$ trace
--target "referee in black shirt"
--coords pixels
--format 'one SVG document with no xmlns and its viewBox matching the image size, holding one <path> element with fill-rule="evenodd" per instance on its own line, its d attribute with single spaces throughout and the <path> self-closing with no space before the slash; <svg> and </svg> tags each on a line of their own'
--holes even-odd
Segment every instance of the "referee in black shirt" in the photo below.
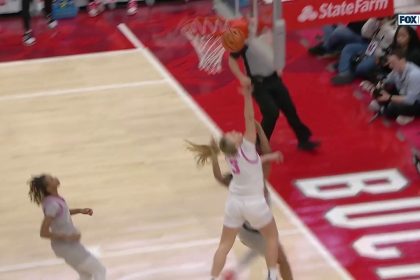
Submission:
<svg viewBox="0 0 420 280">
<path fill-rule="evenodd" d="M 242 50 L 236 53 L 231 53 L 229 57 L 229 65 L 232 72 L 238 79 L 242 86 L 253 86 L 254 90 L 253 95 L 258 104 L 263 117 L 261 124 L 269 140 L 270 138 L 281 110 L 285 115 L 298 140 L 298 148 L 307 151 L 311 151 L 318 147 L 320 143 L 310 140 L 311 134 L 310 129 L 300 120 L 293 102 L 285 85 L 277 73 L 273 63 L 274 59 L 272 50 L 266 48 L 265 44 L 254 37 L 250 37 Z M 246 75 L 241 71 L 237 60 L 241 58 L 243 59 L 247 73 Z"/>
</svg>

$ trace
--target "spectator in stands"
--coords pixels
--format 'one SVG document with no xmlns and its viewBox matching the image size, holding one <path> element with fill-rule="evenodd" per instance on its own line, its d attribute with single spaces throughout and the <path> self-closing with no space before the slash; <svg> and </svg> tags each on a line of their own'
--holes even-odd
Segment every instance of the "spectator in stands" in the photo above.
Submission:
<svg viewBox="0 0 420 280">
<path fill-rule="evenodd" d="M 407 60 L 408 61 L 412 62 L 420 67 L 420 40 L 416 31 L 415 28 L 408 26 L 398 26 L 393 42 L 391 46 L 391 50 L 401 49 L 404 53 Z"/>
<path fill-rule="evenodd" d="M 338 74 L 332 78 L 332 83 L 335 85 L 339 85 L 351 83 L 357 75 L 359 77 L 369 78 L 373 73 L 376 67 L 376 62 L 377 58 L 381 57 L 390 46 L 393 40 L 396 29 L 395 18 L 384 18 L 380 19 L 369 19 L 362 28 L 362 37 L 370 39 L 370 43 L 354 43 L 346 45 L 342 51 L 339 62 L 338 69 Z"/>
<path fill-rule="evenodd" d="M 95 17 L 101 13 L 105 10 L 105 1 L 97 0 L 89 0 L 89 3 L 87 8 L 89 16 L 91 17 Z M 129 15 L 133 15 L 137 13 L 138 9 L 138 5 L 136 0 L 129 0 L 127 6 L 127 14 Z M 110 1 L 106 1 L 110 8 L 111 7 L 115 6 L 117 1 L 118 0 L 112 0 Z"/>
<path fill-rule="evenodd" d="M 89 0 L 89 3 L 87 7 L 88 15 L 91 17 L 95 17 L 101 13 L 105 10 L 105 5 L 102 1 L 98 0 Z"/>
<path fill-rule="evenodd" d="M 341 51 L 347 44 L 354 43 L 362 43 L 365 41 L 361 35 L 361 30 L 366 21 L 359 21 L 357 22 L 352 22 L 346 25 L 328 25 L 323 28 L 323 41 L 316 45 L 312 47 L 308 50 L 310 54 L 318 56 L 325 56 L 334 55 Z"/>
<path fill-rule="evenodd" d="M 393 42 L 390 47 L 388 53 L 394 50 L 401 49 L 404 53 L 407 60 L 419 66 L 420 66 L 420 41 L 418 35 L 413 27 L 407 26 L 398 26 L 397 30 L 394 37 Z M 391 72 L 391 68 L 390 70 L 387 63 L 387 55 L 385 55 L 378 60 L 377 75 L 373 81 L 377 82 L 383 79 L 387 74 Z"/>
<path fill-rule="evenodd" d="M 401 49 L 395 49 L 388 57 L 388 62 L 389 66 L 392 70 L 391 72 L 384 81 L 384 86 L 379 88 L 367 81 L 362 83 L 362 87 L 372 93 L 375 99 L 371 102 L 370 107 L 372 109 L 376 108 L 382 114 L 389 118 L 397 118 L 397 122 L 401 124 L 406 124 L 413 120 L 415 116 L 420 116 L 420 67 L 411 62 L 408 62 L 405 56 L 405 52 Z"/>
<path fill-rule="evenodd" d="M 29 46 L 35 44 L 36 40 L 33 34 L 31 27 L 31 21 L 30 6 L 31 0 L 22 0 L 22 16 L 24 28 L 23 43 L 24 45 Z M 47 23 L 48 27 L 52 29 L 56 27 L 58 24 L 56 20 L 54 18 L 52 14 L 52 6 L 53 0 L 45 0 L 44 5 L 44 13 Z"/>
</svg>

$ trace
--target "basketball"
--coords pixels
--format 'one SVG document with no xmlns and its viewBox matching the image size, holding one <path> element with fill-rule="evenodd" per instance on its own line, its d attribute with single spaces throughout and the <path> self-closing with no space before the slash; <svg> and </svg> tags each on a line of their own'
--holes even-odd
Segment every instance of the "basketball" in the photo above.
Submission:
<svg viewBox="0 0 420 280">
<path fill-rule="evenodd" d="M 222 35 L 222 42 L 223 46 L 227 51 L 232 52 L 237 52 L 241 50 L 244 47 L 246 38 L 244 33 L 239 28 L 229 27 Z"/>
<path fill-rule="evenodd" d="M 238 19 L 234 19 L 229 21 L 229 25 L 231 28 L 235 28 L 240 29 L 243 33 L 246 39 L 247 37 L 248 39 L 249 29 L 248 31 L 249 25 L 248 21 L 244 18 L 240 18 Z"/>
</svg>

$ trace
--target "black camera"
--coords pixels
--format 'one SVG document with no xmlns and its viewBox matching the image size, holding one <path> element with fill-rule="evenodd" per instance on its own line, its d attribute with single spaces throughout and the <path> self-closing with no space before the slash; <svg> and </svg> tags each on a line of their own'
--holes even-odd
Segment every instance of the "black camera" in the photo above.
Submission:
<svg viewBox="0 0 420 280">
<path fill-rule="evenodd" d="M 377 98 L 383 95 L 382 94 L 381 92 L 384 90 L 384 85 L 383 80 L 380 80 L 376 85 L 374 89 L 371 91 L 372 95 L 372 97 L 376 99 Z"/>
<path fill-rule="evenodd" d="M 373 98 L 375 98 L 375 99 L 380 97 L 381 95 L 382 97 L 382 92 L 381 94 L 382 88 L 375 88 L 372 93 Z"/>
</svg>

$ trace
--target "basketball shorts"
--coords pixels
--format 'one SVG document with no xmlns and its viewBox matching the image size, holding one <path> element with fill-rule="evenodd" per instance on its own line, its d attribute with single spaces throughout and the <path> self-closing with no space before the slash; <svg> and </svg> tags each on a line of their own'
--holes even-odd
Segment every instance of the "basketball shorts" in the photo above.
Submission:
<svg viewBox="0 0 420 280">
<path fill-rule="evenodd" d="M 237 196 L 230 194 L 225 204 L 224 225 L 230 228 L 237 228 L 241 227 L 244 222 L 248 221 L 252 227 L 256 229 L 260 229 L 270 223 L 273 218 L 271 211 L 264 196 L 248 196 L 250 197 L 242 196 Z"/>
<path fill-rule="evenodd" d="M 88 251 L 86 249 L 80 242 L 73 242 L 69 243 L 61 242 L 57 242 L 52 245 L 53 250 L 58 258 L 63 258 L 66 263 L 75 270 L 77 271 L 80 277 L 79 280 L 106 280 L 106 270 L 102 263 Z"/>
<path fill-rule="evenodd" d="M 84 262 L 91 254 L 86 249 L 80 242 L 67 242 L 57 241 L 51 243 L 51 246 L 54 252 L 57 257 L 62 258 L 68 263 L 72 264 L 73 266 L 77 266 Z"/>
</svg>

